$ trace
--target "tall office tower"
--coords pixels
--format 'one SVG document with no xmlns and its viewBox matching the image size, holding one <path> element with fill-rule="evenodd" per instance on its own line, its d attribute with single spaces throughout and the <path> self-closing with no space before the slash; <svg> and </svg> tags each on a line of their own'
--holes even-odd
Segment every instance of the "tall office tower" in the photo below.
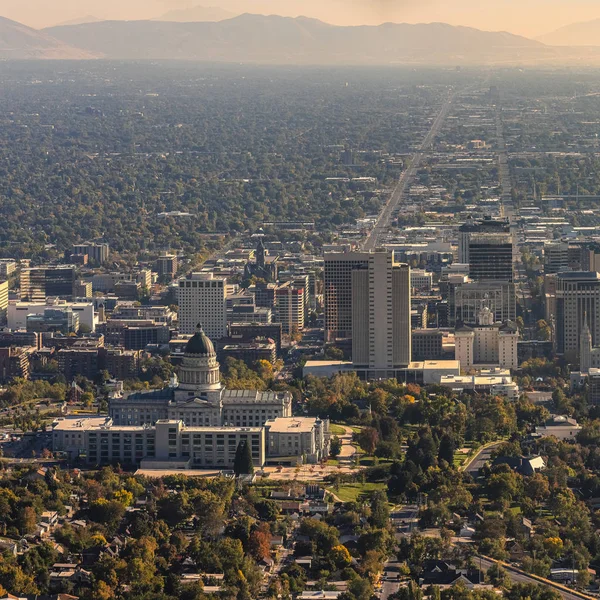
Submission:
<svg viewBox="0 0 600 600">
<path fill-rule="evenodd" d="M 544 243 L 544 274 L 552 274 L 571 270 L 569 267 L 569 244 L 562 242 Z"/>
<path fill-rule="evenodd" d="M 305 317 L 305 287 L 297 286 L 290 282 L 286 283 L 276 287 L 275 292 L 275 322 L 281 324 L 283 333 L 289 334 L 295 331 L 301 331 L 304 329 Z"/>
<path fill-rule="evenodd" d="M 394 377 L 394 369 L 406 367 L 411 361 L 411 295 L 410 266 L 394 262 L 392 252 L 374 252 L 369 254 L 366 268 L 358 268 L 352 271 L 352 291 L 351 295 L 352 313 L 352 350 L 353 364 L 357 369 L 369 369 L 369 378 L 386 377 Z"/>
<path fill-rule="evenodd" d="M 72 251 L 73 255 L 88 255 L 89 260 L 98 264 L 102 264 L 108 262 L 110 251 L 109 244 L 105 243 L 96 243 L 87 241 L 81 244 L 74 245 Z"/>
<path fill-rule="evenodd" d="M 569 245 L 569 258 L 572 270 L 579 271 L 600 271 L 600 244 L 593 241 L 585 241 L 580 243 L 576 242 Z"/>
<path fill-rule="evenodd" d="M 7 311 L 9 303 L 9 285 L 8 281 L 0 281 L 0 324 L 5 324 L 7 321 Z"/>
<path fill-rule="evenodd" d="M 179 280 L 178 294 L 179 304 L 179 329 L 181 334 L 194 334 L 200 324 L 207 336 L 215 340 L 221 339 L 227 335 L 227 314 L 226 310 L 227 280 L 223 278 L 215 278 L 212 273 L 191 273 L 186 277 Z"/>
<path fill-rule="evenodd" d="M 157 260 L 156 267 L 159 278 L 160 277 L 167 281 L 173 281 L 179 267 L 178 256 L 173 253 L 163 253 Z"/>
<path fill-rule="evenodd" d="M 556 274 L 556 349 L 558 354 L 564 354 L 568 360 L 577 361 L 579 356 L 581 337 L 587 317 L 587 324 L 593 340 L 596 344 L 600 338 L 600 275 L 596 272 L 564 272 Z"/>
<path fill-rule="evenodd" d="M 449 319 L 452 326 L 459 322 L 466 324 L 475 324 L 482 306 L 488 307 L 494 316 L 494 322 L 514 321 L 516 317 L 516 293 L 515 284 L 507 281 L 480 281 L 463 283 L 455 287 L 451 313 Z"/>
<path fill-rule="evenodd" d="M 47 297 L 55 297 L 68 298 L 72 297 L 76 275 L 75 267 L 72 265 L 57 267 L 43 266 L 21 270 L 20 281 L 20 294 L 21 300 L 33 302 L 45 301 Z"/>
<path fill-rule="evenodd" d="M 481 281 L 492 280 L 513 282 L 514 278 L 513 269 L 513 238 L 508 220 L 494 220 L 489 217 L 480 222 L 468 221 L 459 228 L 459 263 L 469 263 L 469 276 L 474 281 Z"/>
<path fill-rule="evenodd" d="M 325 343 L 332 343 L 340 339 L 350 339 L 352 335 L 352 271 L 367 268 L 369 263 L 369 253 L 356 253 L 330 253 L 324 255 L 324 294 L 325 316 Z"/>
</svg>

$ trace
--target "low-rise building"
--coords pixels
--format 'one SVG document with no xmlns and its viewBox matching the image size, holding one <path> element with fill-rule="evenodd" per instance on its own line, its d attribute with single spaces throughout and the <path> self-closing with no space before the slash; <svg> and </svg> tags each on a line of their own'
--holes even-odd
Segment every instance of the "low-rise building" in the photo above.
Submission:
<svg viewBox="0 0 600 600">
<path fill-rule="evenodd" d="M 209 427 L 186 427 L 182 421 L 160 420 L 153 426 L 113 426 L 85 431 L 86 449 L 86 459 L 89 464 L 106 464 L 114 462 L 139 465 L 146 469 L 232 468 L 238 446 L 243 441 L 250 445 L 253 462 L 256 467 L 263 467 L 265 460 L 265 428 Z"/>
<path fill-rule="evenodd" d="M 582 428 L 576 420 L 567 416 L 554 415 L 541 426 L 536 427 L 535 433 L 544 437 L 554 437 L 562 441 L 576 441 L 576 437 Z"/>
<path fill-rule="evenodd" d="M 442 358 L 444 352 L 443 347 L 443 342 L 444 336 L 443 332 L 438 329 L 417 329 L 412 331 L 412 358 L 414 361 L 433 360 Z"/>
<path fill-rule="evenodd" d="M 52 426 L 52 447 L 54 452 L 65 452 L 71 458 L 76 458 L 85 452 L 85 432 L 89 430 L 95 430 L 108 427 L 112 424 L 112 420 L 108 417 L 75 417 L 73 418 L 60 418 L 55 421 Z"/>
<path fill-rule="evenodd" d="M 28 379 L 30 372 L 30 354 L 36 348 L 11 347 L 6 348 L 0 348 L 0 382 L 6 383 L 14 378 L 19 378 Z"/>
<path fill-rule="evenodd" d="M 430 291 L 433 285 L 433 273 L 420 269 L 411 269 L 410 276 L 410 284 L 412 289 L 420 291 Z"/>
<path fill-rule="evenodd" d="M 519 334 L 516 325 L 510 321 L 503 324 L 494 322 L 494 315 L 488 308 L 484 308 L 479 312 L 478 324 L 473 326 L 462 325 L 455 330 L 455 356 L 465 371 L 474 368 L 489 368 L 498 367 L 512 369 L 518 368 L 518 342 Z"/>
<path fill-rule="evenodd" d="M 458 391 L 471 391 L 505 396 L 512 400 L 518 399 L 520 391 L 518 386 L 512 379 L 508 372 L 500 370 L 482 371 L 480 375 L 450 375 L 442 376 L 440 380 L 439 385 Z"/>
<path fill-rule="evenodd" d="M 59 309 L 64 310 L 69 309 L 79 317 L 79 327 L 84 326 L 86 330 L 91 332 L 95 331 L 96 323 L 96 317 L 94 309 L 94 304 L 91 302 L 63 302 L 59 301 L 37 302 L 16 302 L 12 301 L 8 303 L 7 312 L 7 320 L 8 328 L 14 330 L 25 330 L 27 327 L 27 320 L 30 315 L 44 315 L 45 311 L 49 309 Z"/>
<path fill-rule="evenodd" d="M 281 463 L 286 462 L 299 463 L 303 461 L 310 463 L 315 463 L 327 456 L 329 448 L 329 421 L 314 418 L 300 417 L 276 418 L 266 423 L 268 448 L 267 457 L 269 461 Z"/>
<path fill-rule="evenodd" d="M 251 366 L 259 360 L 263 360 L 273 364 L 277 359 L 277 352 L 275 343 L 267 340 L 262 341 L 257 341 L 234 344 L 229 344 L 223 347 L 221 351 L 223 359 L 231 358 L 242 361 Z"/>
</svg>

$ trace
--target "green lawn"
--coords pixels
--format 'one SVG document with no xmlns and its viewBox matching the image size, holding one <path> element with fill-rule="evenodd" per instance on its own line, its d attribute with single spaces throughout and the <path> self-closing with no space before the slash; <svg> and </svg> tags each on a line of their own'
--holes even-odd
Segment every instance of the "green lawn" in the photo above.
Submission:
<svg viewBox="0 0 600 600">
<path fill-rule="evenodd" d="M 363 484 L 359 483 L 352 483 L 348 484 L 344 484 L 340 485 L 338 490 L 329 487 L 329 491 L 339 497 L 342 502 L 354 502 L 363 497 L 364 496 L 370 496 L 374 491 L 381 490 L 385 490 L 387 486 L 385 483 L 367 483 Z"/>
<path fill-rule="evenodd" d="M 330 431 L 331 435 L 340 436 L 344 435 L 346 431 L 345 428 L 339 425 L 335 424 L 331 424 L 330 427 Z"/>
<path fill-rule="evenodd" d="M 453 463 L 456 468 L 460 467 L 466 462 L 469 457 L 469 455 L 465 454 L 455 454 L 454 456 Z"/>
<path fill-rule="evenodd" d="M 382 465 L 380 464 L 385 464 L 393 462 L 391 459 L 381 458 L 376 461 L 374 457 L 369 455 L 361 454 L 359 461 L 360 466 L 368 467 L 375 466 L 375 464 Z"/>
</svg>

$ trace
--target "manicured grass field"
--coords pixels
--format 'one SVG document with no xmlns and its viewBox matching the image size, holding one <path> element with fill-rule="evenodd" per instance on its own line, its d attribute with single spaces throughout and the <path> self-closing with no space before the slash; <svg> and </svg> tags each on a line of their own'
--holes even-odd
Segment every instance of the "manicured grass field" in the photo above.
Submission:
<svg viewBox="0 0 600 600">
<path fill-rule="evenodd" d="M 386 484 L 382 483 L 351 483 L 340 485 L 338 491 L 331 487 L 327 490 L 339 497 L 342 502 L 354 502 L 358 499 L 364 496 L 370 496 L 374 491 L 386 489 Z"/>
<path fill-rule="evenodd" d="M 330 431 L 331 435 L 335 435 L 340 436 L 345 434 L 345 428 L 339 425 L 335 424 L 331 424 L 330 427 Z"/>
</svg>

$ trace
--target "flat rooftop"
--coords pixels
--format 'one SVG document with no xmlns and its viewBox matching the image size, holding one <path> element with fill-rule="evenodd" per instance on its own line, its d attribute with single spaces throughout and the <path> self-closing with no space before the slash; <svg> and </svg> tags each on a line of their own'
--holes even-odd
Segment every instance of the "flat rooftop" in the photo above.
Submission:
<svg viewBox="0 0 600 600">
<path fill-rule="evenodd" d="M 278 433 L 310 433 L 313 429 L 316 422 L 316 418 L 304 417 L 281 417 L 266 422 L 265 426 L 268 427 L 271 432 Z"/>
<path fill-rule="evenodd" d="M 58 418 L 53 426 L 53 431 L 81 431 L 89 429 L 100 428 L 105 426 L 112 421 L 109 417 L 67 417 L 63 418 Z"/>
</svg>

